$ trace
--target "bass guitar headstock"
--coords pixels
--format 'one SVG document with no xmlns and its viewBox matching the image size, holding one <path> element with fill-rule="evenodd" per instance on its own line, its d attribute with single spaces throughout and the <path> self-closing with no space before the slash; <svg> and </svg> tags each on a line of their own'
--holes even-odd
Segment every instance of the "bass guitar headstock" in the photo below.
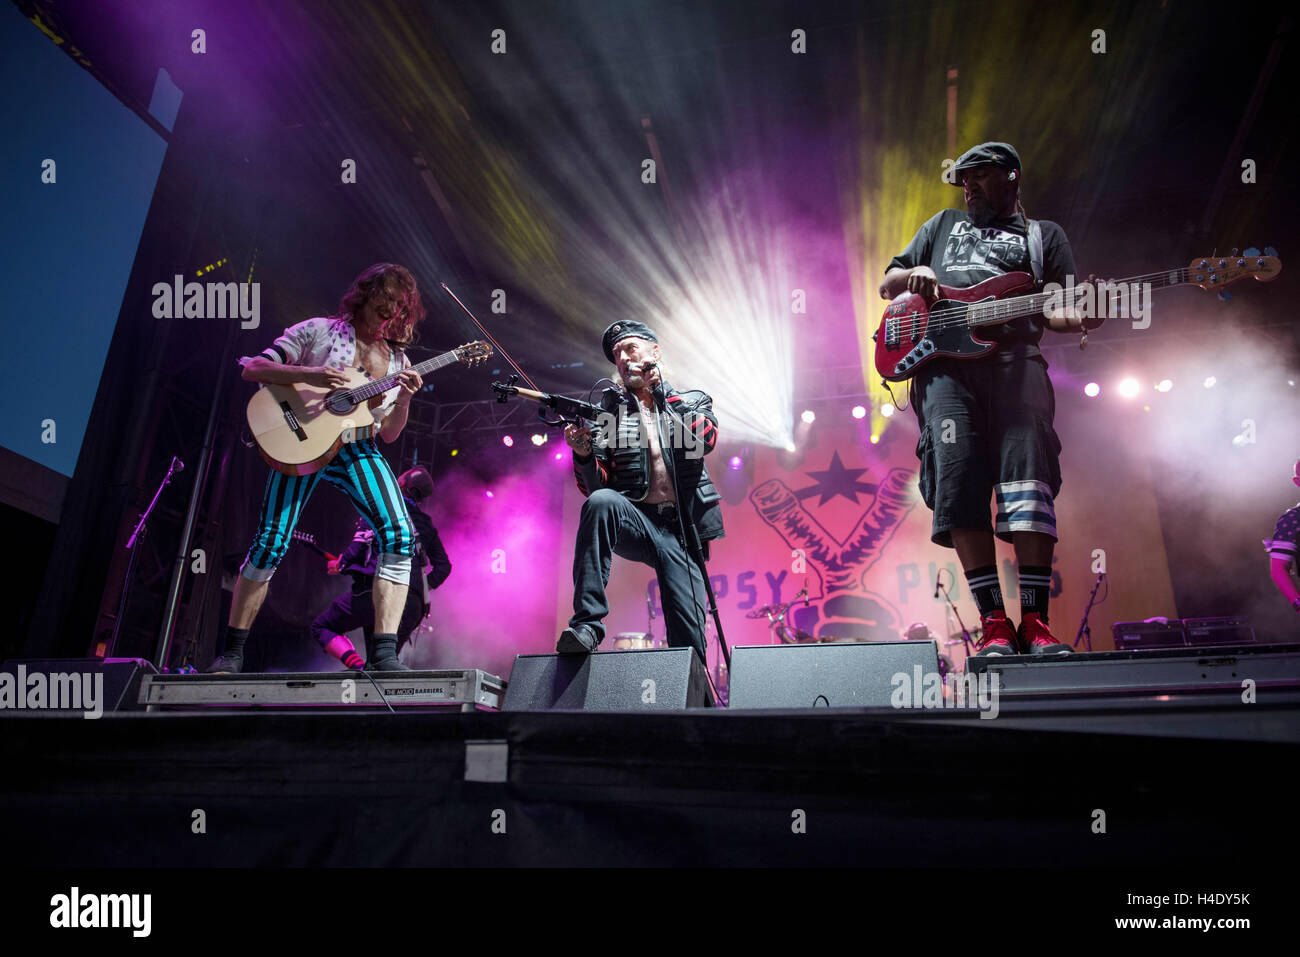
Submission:
<svg viewBox="0 0 1300 957">
<path fill-rule="evenodd" d="M 494 349 L 491 344 L 481 341 L 474 341 L 465 344 L 453 350 L 458 360 L 471 367 L 477 363 L 485 361 L 494 354 Z"/>
<path fill-rule="evenodd" d="M 1273 280 L 1280 274 L 1282 264 L 1272 248 L 1266 248 L 1263 255 L 1256 249 L 1250 248 L 1239 254 L 1238 249 L 1233 249 L 1229 255 L 1204 257 L 1192 261 L 1188 268 L 1188 282 L 1207 290 L 1216 290 L 1244 278 L 1251 277 L 1259 281 L 1266 282 Z"/>
</svg>

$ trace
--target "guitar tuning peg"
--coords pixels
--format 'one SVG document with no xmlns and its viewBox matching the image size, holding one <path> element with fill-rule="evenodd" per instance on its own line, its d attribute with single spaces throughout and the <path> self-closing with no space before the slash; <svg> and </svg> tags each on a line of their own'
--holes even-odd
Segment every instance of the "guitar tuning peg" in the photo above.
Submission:
<svg viewBox="0 0 1300 957">
<path fill-rule="evenodd" d="M 1276 257 L 1278 254 L 1275 248 L 1267 245 L 1264 249 L 1265 256 L 1272 257 Z"/>
<path fill-rule="evenodd" d="M 1234 257 L 1238 255 L 1239 250 L 1235 246 L 1230 250 L 1229 256 Z"/>
<path fill-rule="evenodd" d="M 1255 247 L 1249 247 L 1243 251 L 1246 257 L 1256 257 L 1260 255 L 1259 250 Z"/>
</svg>

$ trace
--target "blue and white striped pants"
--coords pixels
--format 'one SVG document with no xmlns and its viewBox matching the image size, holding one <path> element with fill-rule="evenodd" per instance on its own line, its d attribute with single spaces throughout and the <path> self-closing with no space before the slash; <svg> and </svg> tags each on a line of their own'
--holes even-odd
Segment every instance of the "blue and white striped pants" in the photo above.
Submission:
<svg viewBox="0 0 1300 957">
<path fill-rule="evenodd" d="M 402 584 L 408 584 L 414 541 L 414 533 L 401 490 L 389 465 L 371 438 L 346 443 L 325 469 L 305 476 L 291 476 L 272 471 L 268 479 L 256 535 L 240 573 L 251 581 L 268 581 L 286 553 L 303 507 L 321 479 L 342 489 L 374 531 L 379 555 L 376 576 Z"/>
</svg>

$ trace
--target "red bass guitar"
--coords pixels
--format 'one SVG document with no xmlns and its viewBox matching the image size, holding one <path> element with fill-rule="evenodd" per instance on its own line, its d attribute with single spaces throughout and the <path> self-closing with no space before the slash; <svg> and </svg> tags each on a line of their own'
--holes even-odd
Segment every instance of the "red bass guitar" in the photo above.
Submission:
<svg viewBox="0 0 1300 957">
<path fill-rule="evenodd" d="M 1046 293 L 1031 293 L 1035 285 L 1031 274 L 1013 271 L 964 289 L 940 285 L 938 298 L 928 305 L 922 295 L 906 291 L 891 301 L 877 330 L 873 335 L 876 372 L 886 381 L 903 381 L 915 375 L 918 369 L 937 358 L 977 359 L 995 350 L 998 343 L 979 338 L 979 330 L 1021 317 L 1042 316 L 1053 295 Z M 1110 282 L 1116 287 L 1147 283 L 1153 289 L 1188 284 L 1215 290 L 1246 277 L 1268 282 L 1280 274 L 1281 264 L 1277 256 L 1237 256 L 1234 249 L 1232 256 L 1199 258 L 1187 266 Z"/>
</svg>

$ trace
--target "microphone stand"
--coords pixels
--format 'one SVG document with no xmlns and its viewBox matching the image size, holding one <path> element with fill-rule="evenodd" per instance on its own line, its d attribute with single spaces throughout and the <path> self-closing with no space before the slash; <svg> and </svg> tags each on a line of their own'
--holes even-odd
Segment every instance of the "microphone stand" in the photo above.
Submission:
<svg viewBox="0 0 1300 957">
<path fill-rule="evenodd" d="M 974 642 L 957 609 L 950 596 L 948 588 L 942 584 L 941 579 L 942 570 L 936 577 L 936 589 L 941 590 L 948 606 L 961 628 L 964 649 L 968 657 L 972 652 Z"/>
<path fill-rule="evenodd" d="M 146 536 L 148 519 L 159 501 L 164 489 L 168 486 L 174 475 L 184 469 L 184 463 L 174 455 L 172 461 L 155 494 L 149 505 L 141 515 L 125 546 L 130 553 L 115 622 L 106 657 L 112 657 L 118 646 L 128 598 L 133 582 L 137 553 L 136 547 L 141 539 Z"/>
<path fill-rule="evenodd" d="M 1083 614 L 1083 619 L 1078 633 L 1072 647 L 1078 648 L 1080 640 L 1086 638 L 1087 651 L 1092 652 L 1089 618 L 1091 610 L 1094 605 L 1098 589 L 1106 573 L 1102 572 L 1098 576 Z"/>
<path fill-rule="evenodd" d="M 685 513 L 686 507 L 678 482 L 678 471 L 672 448 L 665 448 L 662 422 L 657 415 L 656 422 L 662 456 L 670 471 L 676 499 L 679 522 L 688 553 L 700 570 L 708 600 L 708 613 L 712 615 L 715 624 L 720 650 L 729 675 L 731 663 L 730 651 L 725 638 L 714 592 L 710 580 L 698 531 L 693 520 L 687 521 Z M 663 385 L 652 390 L 658 414 L 666 414 L 666 399 Z M 687 426 L 681 422 L 683 430 Z M 705 668 L 707 676 L 707 658 Z M 691 489 L 692 497 L 695 490 Z"/>
</svg>

